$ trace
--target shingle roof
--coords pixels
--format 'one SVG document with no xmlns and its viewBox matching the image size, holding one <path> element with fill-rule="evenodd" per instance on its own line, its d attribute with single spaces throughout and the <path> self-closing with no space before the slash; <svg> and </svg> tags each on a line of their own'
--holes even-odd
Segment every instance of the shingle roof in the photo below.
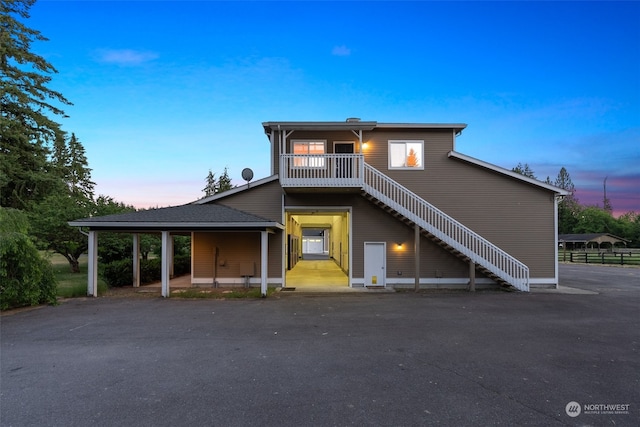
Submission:
<svg viewBox="0 0 640 427">
<path fill-rule="evenodd" d="M 570 242 L 574 242 L 583 243 L 595 241 L 602 238 L 607 238 L 610 240 L 620 242 L 628 242 L 628 240 L 615 236 L 609 233 L 588 233 L 584 234 L 561 234 L 557 237 L 559 241 Z"/>
<path fill-rule="evenodd" d="M 119 228 L 143 228 L 147 229 L 172 227 L 177 228 L 246 228 L 281 227 L 277 222 L 223 205 L 215 204 L 209 204 L 199 205 L 190 204 L 179 206 L 138 211 L 126 213 L 80 219 L 69 222 L 73 226 L 83 226 L 95 229 L 106 228 L 112 229 Z"/>
</svg>

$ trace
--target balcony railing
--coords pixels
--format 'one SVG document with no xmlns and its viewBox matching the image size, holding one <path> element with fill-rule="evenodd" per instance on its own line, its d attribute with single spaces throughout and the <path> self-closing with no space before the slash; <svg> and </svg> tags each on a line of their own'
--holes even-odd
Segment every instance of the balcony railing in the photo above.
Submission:
<svg viewBox="0 0 640 427">
<path fill-rule="evenodd" d="M 362 187 L 364 180 L 364 156 L 360 154 L 282 154 L 280 158 L 280 182 L 283 187 Z"/>
</svg>

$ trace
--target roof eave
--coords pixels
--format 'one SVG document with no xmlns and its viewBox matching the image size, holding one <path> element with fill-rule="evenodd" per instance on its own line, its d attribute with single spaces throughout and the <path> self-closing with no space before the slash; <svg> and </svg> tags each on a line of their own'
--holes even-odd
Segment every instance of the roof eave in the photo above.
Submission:
<svg viewBox="0 0 640 427">
<path fill-rule="evenodd" d="M 74 227 L 88 227 L 95 230 L 104 229 L 117 229 L 126 230 L 135 229 L 158 230 L 179 230 L 191 229 L 195 230 L 200 229 L 225 229 L 229 228 L 240 229 L 256 229 L 273 228 L 284 229 L 283 225 L 276 222 L 134 222 L 123 222 L 113 221 L 109 222 L 93 221 L 72 221 L 67 223 Z"/>
<path fill-rule="evenodd" d="M 469 156 L 455 151 L 449 151 L 448 157 L 457 159 L 488 169 L 501 174 L 509 176 L 518 180 L 526 182 L 535 186 L 537 186 L 556 193 L 561 196 L 567 196 L 571 194 L 569 191 L 563 189 L 523 175 L 487 162 Z"/>
<path fill-rule="evenodd" d="M 373 121 L 333 122 L 301 122 L 264 122 L 262 123 L 265 133 L 269 133 L 269 130 L 307 130 L 318 131 L 341 130 L 372 130 L 377 126 L 377 122 Z"/>
</svg>

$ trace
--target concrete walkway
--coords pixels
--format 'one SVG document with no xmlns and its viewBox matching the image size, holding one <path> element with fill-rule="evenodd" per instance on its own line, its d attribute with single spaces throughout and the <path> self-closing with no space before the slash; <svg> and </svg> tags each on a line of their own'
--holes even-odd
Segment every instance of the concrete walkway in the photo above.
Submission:
<svg viewBox="0 0 640 427">
<path fill-rule="evenodd" d="M 286 272 L 286 287 L 293 288 L 297 291 L 313 290 L 318 291 L 322 290 L 335 292 L 351 290 L 348 285 L 348 277 L 333 260 L 301 260 L 296 264 L 294 268 Z"/>
</svg>

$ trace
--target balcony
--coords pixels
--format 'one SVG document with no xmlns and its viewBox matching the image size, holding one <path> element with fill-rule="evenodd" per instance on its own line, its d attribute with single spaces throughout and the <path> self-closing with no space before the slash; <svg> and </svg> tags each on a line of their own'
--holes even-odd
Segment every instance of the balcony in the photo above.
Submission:
<svg viewBox="0 0 640 427">
<path fill-rule="evenodd" d="M 364 181 L 364 156 L 360 154 L 281 154 L 280 158 L 280 182 L 283 187 L 290 188 L 362 188 Z"/>
</svg>

